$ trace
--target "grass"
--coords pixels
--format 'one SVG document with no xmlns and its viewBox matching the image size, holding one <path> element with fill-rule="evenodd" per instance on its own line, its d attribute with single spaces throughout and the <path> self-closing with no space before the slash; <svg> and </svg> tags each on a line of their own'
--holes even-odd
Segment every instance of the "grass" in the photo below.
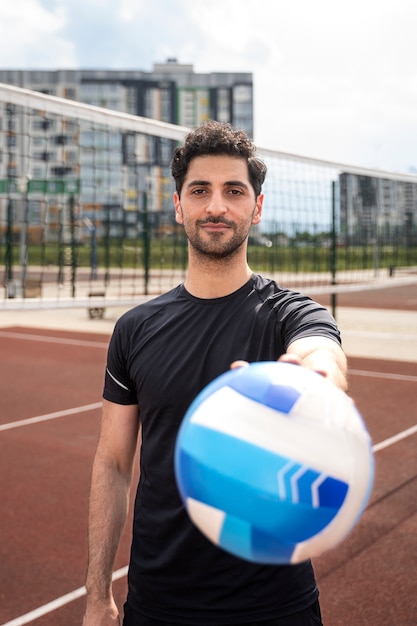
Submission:
<svg viewBox="0 0 417 626">
<path fill-rule="evenodd" d="M 50 243 L 43 245 L 28 244 L 28 266 L 52 266 L 75 265 L 79 267 L 91 267 L 95 262 L 99 268 L 148 268 L 152 270 L 163 269 L 185 269 L 187 261 L 187 248 L 185 239 L 175 241 L 159 239 L 151 241 L 148 248 L 135 241 L 113 241 L 107 246 L 99 242 L 95 250 L 96 262 L 93 257 L 90 245 L 60 245 Z M 295 245 L 266 247 L 257 245 L 250 245 L 248 249 L 249 264 L 259 271 L 276 272 L 281 271 L 296 272 L 327 272 L 331 270 L 332 257 L 330 248 L 317 245 Z M 357 270 L 417 265 L 417 247 L 395 246 L 380 246 L 377 251 L 373 246 L 357 246 L 337 249 L 335 267 L 336 271 Z M 18 244 L 13 245 L 13 265 L 18 266 L 20 253 Z M 1 259 L 6 259 L 6 247 L 4 243 L 0 246 Z"/>
</svg>

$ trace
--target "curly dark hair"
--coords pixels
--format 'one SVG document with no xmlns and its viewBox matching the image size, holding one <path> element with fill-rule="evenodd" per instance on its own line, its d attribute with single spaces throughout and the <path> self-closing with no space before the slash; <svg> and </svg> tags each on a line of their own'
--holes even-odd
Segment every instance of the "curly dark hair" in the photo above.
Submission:
<svg viewBox="0 0 417 626">
<path fill-rule="evenodd" d="M 242 158 L 247 162 L 249 179 L 257 197 L 261 192 L 267 169 L 263 161 L 256 156 L 256 147 L 244 131 L 234 128 L 231 124 L 210 120 L 201 124 L 190 132 L 186 137 L 183 145 L 176 148 L 171 163 L 171 170 L 176 186 L 176 192 L 180 195 L 190 162 L 194 157 L 212 155 L 227 155 Z"/>
</svg>

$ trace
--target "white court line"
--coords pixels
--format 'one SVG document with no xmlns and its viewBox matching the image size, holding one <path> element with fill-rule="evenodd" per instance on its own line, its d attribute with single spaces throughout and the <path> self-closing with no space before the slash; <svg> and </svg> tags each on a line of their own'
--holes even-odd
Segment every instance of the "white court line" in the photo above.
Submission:
<svg viewBox="0 0 417 626">
<path fill-rule="evenodd" d="M 90 404 L 81 406 L 55 412 L 52 413 L 34 417 L 12 422 L 0 425 L 0 431 L 3 431 L 45 421 L 79 413 L 96 409 L 101 408 L 102 404 L 101 402 L 97 402 Z"/>
<path fill-rule="evenodd" d="M 0 431 L 4 431 L 28 425 L 62 417 L 82 412 L 101 408 L 102 404 L 101 402 L 91 404 L 72 408 L 43 415 L 16 421 L 4 424 L 0 424 Z M 395 380 L 400 380 L 410 382 L 417 382 L 417 376 L 412 376 L 396 374 L 365 371 L 357 370 L 349 370 L 350 374 L 361 376 L 383 378 Z"/>
<path fill-rule="evenodd" d="M 73 601 L 86 595 L 86 588 L 83 586 L 48 603 L 32 611 L 13 620 L 3 624 L 0 626 L 22 626 Z M 414 426 L 373 446 L 373 452 L 375 453 L 396 443 L 399 441 L 417 433 L 417 425 Z M 112 573 L 112 581 L 120 579 L 127 575 L 128 569 L 128 565 Z"/>
<path fill-rule="evenodd" d="M 417 433 L 417 424 L 411 427 L 373 446 L 373 452 L 375 453 L 388 447 L 412 435 Z"/>
<path fill-rule="evenodd" d="M 411 375 L 400 374 L 369 371 L 361 370 L 349 369 L 348 374 L 367 377 L 380 378 L 384 379 L 411 382 L 417 382 L 417 376 Z"/>
<path fill-rule="evenodd" d="M 85 595 L 87 589 L 83 586 L 44 605 L 28 613 L 3 624 L 2 626 L 22 626 L 29 623 L 34 620 L 63 606 Z M 115 581 L 127 575 L 128 567 L 126 566 L 114 572 L 112 576 L 112 580 Z"/>
<path fill-rule="evenodd" d="M 4 624 L 1 626 L 23 626 L 38 618 L 59 608 L 87 594 L 84 586 L 73 591 L 30 612 Z M 74 408 L 6 424 L 0 426 L 0 431 L 40 422 L 85 411 L 96 409 L 101 407 L 101 402 Z M 373 446 L 374 453 L 386 448 L 405 438 L 417 433 L 417 425 L 408 429 Z M 350 373 L 355 375 L 372 377 L 376 377 L 417 382 L 417 376 L 412 376 L 356 370 L 351 370 Z M 32 338 L 36 340 L 40 340 L 53 341 L 67 343 L 74 343 L 73 341 L 50 338 L 13 333 L 2 333 L 0 330 L 0 335 L 9 336 L 15 335 L 19 338 Z M 113 573 L 113 581 L 124 577 L 127 573 L 128 567 L 126 566 Z M 92 343 L 93 342 L 78 342 L 83 345 Z M 99 344 L 94 343 L 94 348 Z"/>
<path fill-rule="evenodd" d="M 104 348 L 108 348 L 108 343 L 90 341 L 66 338 L 53 337 L 42 335 L 38 335 L 26 333 L 9 332 L 5 331 L 0 331 L 0 337 L 16 339 L 36 341 L 80 346 L 87 347 Z"/>
</svg>

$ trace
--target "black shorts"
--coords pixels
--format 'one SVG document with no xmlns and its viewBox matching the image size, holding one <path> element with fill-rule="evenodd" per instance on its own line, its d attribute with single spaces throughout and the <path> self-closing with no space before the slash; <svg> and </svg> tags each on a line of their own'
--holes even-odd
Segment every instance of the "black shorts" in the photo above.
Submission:
<svg viewBox="0 0 417 626">
<path fill-rule="evenodd" d="M 323 626 L 321 618 L 320 606 L 318 600 L 314 604 L 302 611 L 283 617 L 279 617 L 263 621 L 253 622 L 241 624 L 230 624 L 227 626 Z M 123 626 L 187 626 L 182 624 L 174 622 L 161 621 L 143 616 L 134 611 L 126 604 L 124 608 L 124 615 Z M 222 626 L 220 623 L 216 626 Z"/>
</svg>

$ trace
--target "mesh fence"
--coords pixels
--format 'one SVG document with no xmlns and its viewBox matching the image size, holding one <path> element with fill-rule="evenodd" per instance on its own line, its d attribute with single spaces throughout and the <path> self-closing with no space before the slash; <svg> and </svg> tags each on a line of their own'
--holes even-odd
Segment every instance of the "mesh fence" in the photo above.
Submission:
<svg viewBox="0 0 417 626">
<path fill-rule="evenodd" d="M 28 308 L 132 304 L 140 298 L 158 294 L 181 282 L 186 274 L 187 244 L 181 228 L 175 223 L 172 202 L 173 185 L 169 166 L 173 150 L 186 133 L 184 128 L 0 84 L 0 245 L 2 280 L 1 308 Z M 311 293 L 326 291 L 335 293 L 347 288 L 365 288 L 415 272 L 417 265 L 417 176 L 337 164 L 259 148 L 259 154 L 268 166 L 262 224 L 251 232 L 249 243 L 249 262 L 253 270 L 275 277 L 280 283 Z"/>
</svg>

